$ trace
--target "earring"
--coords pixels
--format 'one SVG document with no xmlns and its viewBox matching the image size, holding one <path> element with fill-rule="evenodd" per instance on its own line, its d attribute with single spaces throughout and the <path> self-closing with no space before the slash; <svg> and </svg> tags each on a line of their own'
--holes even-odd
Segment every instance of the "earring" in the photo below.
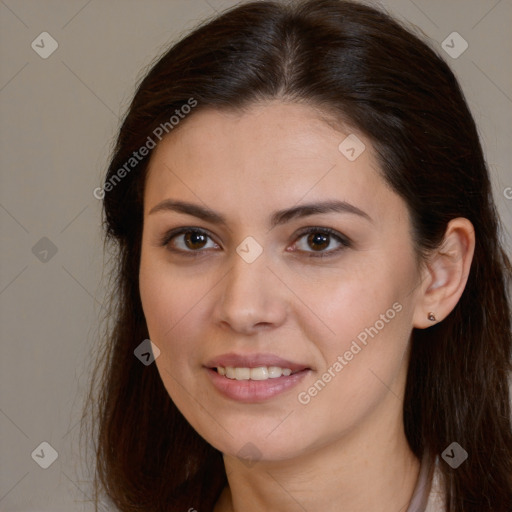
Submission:
<svg viewBox="0 0 512 512">
<path fill-rule="evenodd" d="M 434 314 L 435 313 L 429 312 L 427 317 L 428 317 L 429 320 L 435 322 L 436 320 L 436 318 Z"/>
</svg>

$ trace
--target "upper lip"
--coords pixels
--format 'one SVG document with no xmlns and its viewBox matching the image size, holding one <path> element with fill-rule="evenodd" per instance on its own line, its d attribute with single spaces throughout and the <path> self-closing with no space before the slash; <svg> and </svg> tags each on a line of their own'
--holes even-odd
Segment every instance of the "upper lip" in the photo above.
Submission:
<svg viewBox="0 0 512 512">
<path fill-rule="evenodd" d="M 272 354 L 251 354 L 241 355 L 233 353 L 229 353 L 218 356 L 212 359 L 205 364 L 206 367 L 211 368 L 224 367 L 222 368 L 231 367 L 245 368 L 268 367 L 273 366 L 283 368 L 288 368 L 295 372 L 300 370 L 309 369 L 308 365 L 292 362 Z"/>
</svg>

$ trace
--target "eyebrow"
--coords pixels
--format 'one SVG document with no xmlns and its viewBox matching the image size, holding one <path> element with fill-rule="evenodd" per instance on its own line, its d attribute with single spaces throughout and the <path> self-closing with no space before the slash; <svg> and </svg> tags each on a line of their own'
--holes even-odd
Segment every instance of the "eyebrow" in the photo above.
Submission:
<svg viewBox="0 0 512 512">
<path fill-rule="evenodd" d="M 344 201 L 333 200 L 324 202 L 310 203 L 281 210 L 274 212 L 270 219 L 270 224 L 271 228 L 284 224 L 293 219 L 300 218 L 317 214 L 334 213 L 346 213 L 359 216 L 371 222 L 374 222 L 367 213 L 355 206 Z M 227 225 L 225 217 L 211 209 L 192 203 L 170 199 L 166 199 L 155 206 L 149 211 L 149 215 L 157 212 L 168 211 L 173 211 L 197 217 L 203 220 L 214 224 Z"/>
</svg>

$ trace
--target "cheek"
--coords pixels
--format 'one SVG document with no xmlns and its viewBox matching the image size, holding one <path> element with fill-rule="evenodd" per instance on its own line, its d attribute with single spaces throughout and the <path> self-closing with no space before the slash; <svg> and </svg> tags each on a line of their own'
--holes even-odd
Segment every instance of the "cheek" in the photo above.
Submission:
<svg viewBox="0 0 512 512">
<path fill-rule="evenodd" d="M 169 293 L 168 279 L 166 275 L 158 272 L 154 265 L 146 264 L 143 258 L 141 265 L 139 276 L 139 287 L 142 306 L 151 339 L 158 344 L 162 341 L 162 334 L 172 328 L 174 322 L 172 316 L 176 315 L 175 300 L 172 293 Z"/>
<path fill-rule="evenodd" d="M 211 315 L 211 295 L 214 285 L 204 272 L 171 269 L 169 264 L 161 257 L 145 258 L 142 256 L 139 279 L 140 296 L 150 338 L 160 348 L 161 354 L 157 361 L 159 368 L 165 367 L 173 374 L 190 377 L 200 366 L 201 345 L 204 340 L 205 323 Z"/>
<path fill-rule="evenodd" d="M 201 338 L 194 332 L 198 323 L 195 317 L 200 310 L 201 289 L 199 290 L 189 282 L 185 283 L 183 279 L 169 273 L 169 269 L 154 260 L 147 264 L 142 258 L 139 279 L 140 295 L 150 339 L 161 351 L 155 362 L 166 391 L 180 411 L 195 425 L 203 423 L 197 416 L 198 412 L 189 397 L 198 395 L 195 385 L 194 370 L 198 368 L 196 361 L 198 350 L 197 343 Z"/>
<path fill-rule="evenodd" d="M 142 306 L 147 325 L 150 338 L 161 350 L 162 356 L 166 356 L 171 348 L 175 349 L 176 355 L 184 353 L 180 348 L 180 338 L 174 335 L 182 325 L 186 323 L 187 315 L 191 311 L 195 293 L 190 293 L 194 288 L 190 286 L 185 286 L 179 276 L 172 274 L 169 268 L 162 264 L 155 258 L 146 258 L 142 256 L 139 277 L 139 287 Z M 173 346 L 168 342 L 173 338 Z"/>
<path fill-rule="evenodd" d="M 309 339 L 315 340 L 315 349 L 321 365 L 315 378 L 322 381 L 313 389 L 302 389 L 306 394 L 303 401 L 307 401 L 309 397 L 325 405 L 336 402 L 345 413 L 351 411 L 354 417 L 381 399 L 388 383 L 392 385 L 406 364 L 405 357 L 412 327 L 411 289 L 415 280 L 416 272 L 413 258 L 403 261 L 401 265 L 394 265 L 391 258 L 370 258 L 360 267 L 351 267 L 350 272 L 341 271 L 337 279 L 324 280 L 325 287 L 313 287 L 308 283 L 302 283 L 301 296 L 308 297 L 308 301 L 318 313 L 318 317 L 311 315 L 302 315 L 302 329 L 307 332 Z M 322 399 L 313 398 L 321 393 Z"/>
<path fill-rule="evenodd" d="M 387 253 L 369 253 L 363 258 L 354 259 L 347 263 L 346 267 L 341 266 L 333 272 L 322 275 L 315 274 L 307 275 L 294 283 L 294 292 L 302 298 L 310 313 L 303 307 L 302 312 L 297 315 L 302 323 L 301 327 L 314 340 L 321 339 L 322 350 L 326 350 L 332 359 L 332 351 L 338 353 L 349 349 L 352 341 L 358 337 L 363 344 L 373 334 L 380 337 L 385 334 L 392 335 L 404 320 L 401 332 L 407 323 L 408 315 L 404 313 L 408 295 L 412 288 L 416 274 L 413 260 L 402 261 L 400 265 L 393 264 L 393 259 Z"/>
</svg>

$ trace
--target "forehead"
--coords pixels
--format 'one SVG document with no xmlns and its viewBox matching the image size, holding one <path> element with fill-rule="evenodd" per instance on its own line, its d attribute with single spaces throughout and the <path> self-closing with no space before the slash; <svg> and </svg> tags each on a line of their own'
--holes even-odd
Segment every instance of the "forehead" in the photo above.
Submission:
<svg viewBox="0 0 512 512">
<path fill-rule="evenodd" d="M 371 210 L 378 200 L 389 201 L 392 192 L 381 177 L 371 144 L 363 135 L 351 132 L 346 126 L 334 129 L 317 110 L 307 105 L 274 101 L 255 105 L 243 112 L 204 109 L 196 112 L 158 145 L 151 158 L 145 188 L 145 212 L 157 202 L 176 195 L 209 204 L 229 206 L 234 200 L 239 211 L 246 206 L 254 209 L 254 200 L 269 208 L 287 207 L 302 200 L 316 200 L 325 196 L 357 202 Z"/>
<path fill-rule="evenodd" d="M 284 168 L 288 161 L 321 158 L 325 160 L 338 150 L 338 141 L 348 129 L 335 130 L 326 121 L 326 116 L 316 109 L 308 105 L 293 103 L 285 103 L 275 100 L 267 102 L 254 104 L 243 111 L 225 110 L 206 108 L 193 113 L 157 147 L 154 158 L 171 146 L 190 158 L 196 159 L 213 157 L 212 164 L 216 162 L 219 155 L 227 162 L 235 162 L 239 159 L 243 159 L 244 167 L 251 165 L 246 156 L 250 153 L 254 162 L 269 162 L 261 171 L 277 166 Z"/>
</svg>

